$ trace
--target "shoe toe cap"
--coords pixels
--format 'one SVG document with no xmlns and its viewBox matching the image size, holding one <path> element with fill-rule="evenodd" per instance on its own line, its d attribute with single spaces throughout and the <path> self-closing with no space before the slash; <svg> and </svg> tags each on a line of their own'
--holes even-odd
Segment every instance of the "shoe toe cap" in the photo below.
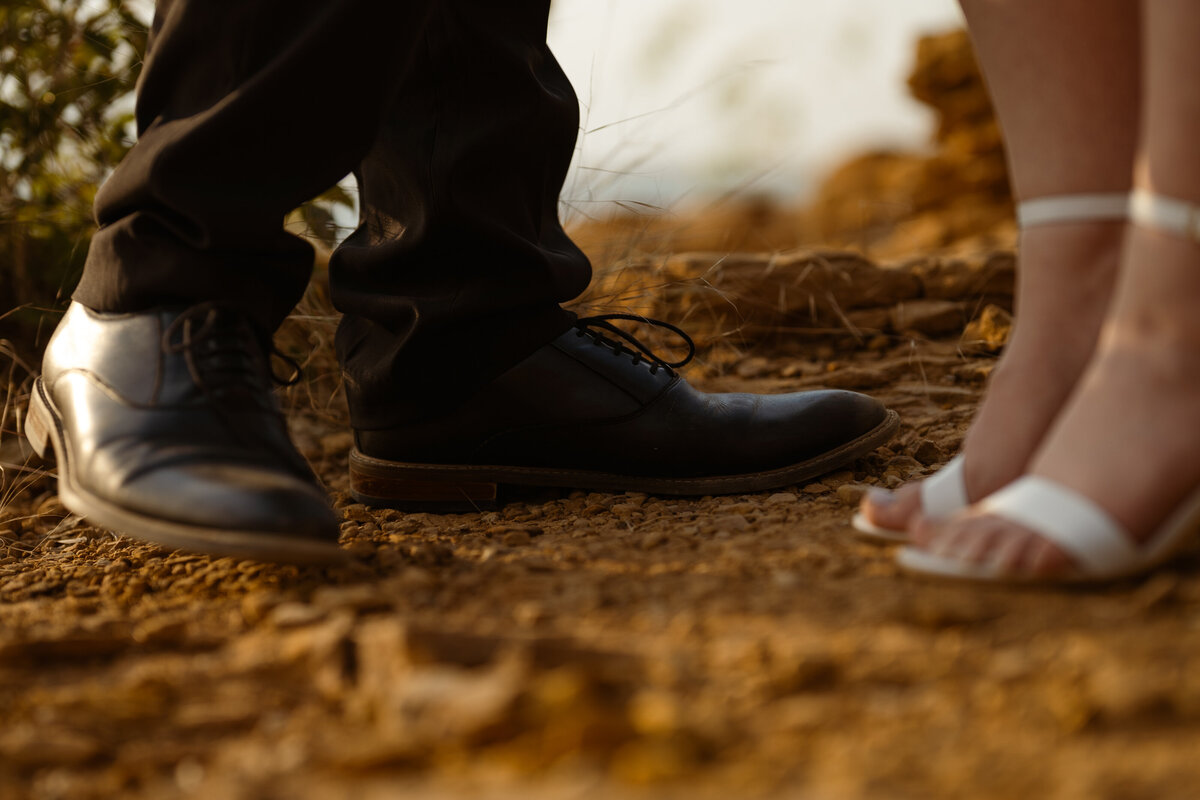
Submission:
<svg viewBox="0 0 1200 800">
<path fill-rule="evenodd" d="M 220 530 L 241 530 L 323 541 L 337 541 L 339 521 L 323 492 L 316 486 L 289 473 L 253 465 L 225 464 L 198 464 L 174 469 L 161 469 L 146 473 L 121 488 L 121 504 L 143 514 L 181 524 Z"/>
<path fill-rule="evenodd" d="M 841 390 L 819 390 L 764 398 L 763 414 L 771 423 L 763 428 L 773 431 L 772 438 L 777 447 L 792 454 L 809 456 L 828 451 L 855 440 L 873 431 L 887 419 L 887 409 L 878 400 L 862 394 Z"/>
</svg>

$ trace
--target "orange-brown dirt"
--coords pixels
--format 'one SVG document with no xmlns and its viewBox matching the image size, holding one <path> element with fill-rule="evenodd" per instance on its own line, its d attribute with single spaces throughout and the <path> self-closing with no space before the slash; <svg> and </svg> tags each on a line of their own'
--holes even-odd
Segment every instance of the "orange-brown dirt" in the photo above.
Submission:
<svg viewBox="0 0 1200 800">
<path fill-rule="evenodd" d="M 1200 783 L 1200 559 L 1194 550 L 1149 578 L 1089 592 L 1017 591 L 922 582 L 899 574 L 891 550 L 856 540 L 846 523 L 862 490 L 927 475 L 956 451 L 1011 323 L 1013 230 L 1002 176 L 962 178 L 939 196 L 948 123 L 943 122 L 937 155 L 864 159 L 834 176 L 822 197 L 861 195 L 868 209 L 876 186 L 931 199 L 867 220 L 832 203 L 802 213 L 761 205 L 748 222 L 731 208 L 653 225 L 627 218 L 580 229 L 603 270 L 585 304 L 654 313 L 695 331 L 702 353 L 686 374 L 703 388 L 774 392 L 825 386 L 867 390 L 900 412 L 905 426 L 891 445 L 820 481 L 761 494 L 693 499 L 569 492 L 524 495 L 482 514 L 431 515 L 370 510 L 345 495 L 348 440 L 328 344 L 332 327 L 318 286 L 279 338 L 286 349 L 307 357 L 306 380 L 287 396 L 295 438 L 335 497 L 352 565 L 325 569 L 289 567 L 165 552 L 87 525 L 57 504 L 51 470 L 28 461 L 14 432 L 28 375 L 13 365 L 2 416 L 3 503 L 0 509 L 0 798 L 570 798 L 883 797 L 1189 798 Z M 953 35 L 922 43 L 924 70 L 958 68 L 970 92 L 969 51 Z M 955 107 L 983 130 L 990 119 L 963 95 Z M 918 95 L 935 93 L 919 67 L 912 82 Z M 839 247 L 784 249 L 820 240 Z"/>
</svg>

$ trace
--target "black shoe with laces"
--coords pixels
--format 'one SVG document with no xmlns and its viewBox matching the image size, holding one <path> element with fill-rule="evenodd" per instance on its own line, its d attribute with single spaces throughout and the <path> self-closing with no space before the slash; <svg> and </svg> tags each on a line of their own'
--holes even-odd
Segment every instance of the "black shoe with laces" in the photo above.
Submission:
<svg viewBox="0 0 1200 800">
<path fill-rule="evenodd" d="M 65 508 L 113 531 L 169 547 L 218 555 L 304 563 L 337 561 L 338 520 L 307 464 L 293 446 L 272 390 L 269 340 L 241 314 L 206 303 L 191 308 L 128 314 L 99 313 L 73 302 L 50 341 L 30 405 L 25 432 L 40 455 L 57 460 L 60 498 Z"/>
<path fill-rule="evenodd" d="M 516 485 L 693 495 L 760 491 L 800 483 L 846 465 L 888 440 L 898 427 L 898 416 L 870 397 L 847 391 L 812 391 L 780 395 L 706 394 L 693 389 L 675 370 L 690 361 L 695 349 L 689 337 L 673 325 L 624 315 L 603 315 L 578 319 L 575 326 L 452 409 L 434 417 L 384 429 L 356 429 L 350 467 L 352 494 L 364 503 L 414 509 L 463 510 L 493 506 L 501 486 Z M 674 363 L 663 359 L 612 322 L 622 318 L 669 328 L 688 345 L 688 357 Z"/>
</svg>

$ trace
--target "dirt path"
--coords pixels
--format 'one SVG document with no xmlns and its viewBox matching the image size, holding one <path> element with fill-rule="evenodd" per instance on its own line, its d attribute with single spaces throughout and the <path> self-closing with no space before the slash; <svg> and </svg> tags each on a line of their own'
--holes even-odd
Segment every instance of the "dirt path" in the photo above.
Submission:
<svg viewBox="0 0 1200 800">
<path fill-rule="evenodd" d="M 295 420 L 298 439 L 338 497 L 354 568 L 307 570 L 159 552 L 64 517 L 44 478 L 7 506 L 0 538 L 0 798 L 761 797 L 1194 798 L 1200 775 L 1200 560 L 1194 554 L 1147 580 L 1090 593 L 982 590 L 914 581 L 897 574 L 888 549 L 859 542 L 846 527 L 852 505 L 865 484 L 890 483 L 928 472 L 956 449 L 992 360 L 959 356 L 953 344 L 929 342 L 851 351 L 833 363 L 801 356 L 758 357 L 743 376 L 696 375 L 707 388 L 776 391 L 826 384 L 855 386 L 878 394 L 903 414 L 906 426 L 892 446 L 818 483 L 760 495 L 691 499 L 576 493 L 520 498 L 491 513 L 437 516 L 375 512 L 345 501 L 345 433 L 303 417 Z"/>
</svg>

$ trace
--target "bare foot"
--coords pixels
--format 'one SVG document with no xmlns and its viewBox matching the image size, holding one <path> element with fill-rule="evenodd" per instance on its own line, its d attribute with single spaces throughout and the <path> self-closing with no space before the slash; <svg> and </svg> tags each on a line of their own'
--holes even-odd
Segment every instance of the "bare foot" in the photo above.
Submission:
<svg viewBox="0 0 1200 800">
<path fill-rule="evenodd" d="M 1123 277 L 1112 319 L 1105 327 L 1095 359 L 1030 467 L 1030 474 L 1046 478 L 1094 500 L 1139 542 L 1150 538 L 1169 515 L 1200 483 L 1200 339 L 1200 318 L 1193 305 L 1200 296 L 1200 246 L 1169 234 L 1138 229 L 1131 238 L 1129 269 Z M 1042 577 L 1056 576 L 1073 566 L 1067 554 L 1021 525 L 975 510 L 946 521 L 917 520 L 909 531 L 914 544 L 926 551 L 972 563 L 996 566 L 1001 573 Z"/>
<path fill-rule="evenodd" d="M 1125 225 L 1119 222 L 1084 222 L 1033 227 L 1022 234 L 1017 302 L 1018 322 L 1012 338 L 993 374 L 985 398 L 963 444 L 967 497 L 974 502 L 996 491 L 1019 476 L 1076 385 L 1094 350 L 1115 280 Z M 860 510 L 874 525 L 903 532 L 921 511 L 919 481 L 904 485 L 894 493 L 874 489 L 865 496 Z"/>
</svg>

